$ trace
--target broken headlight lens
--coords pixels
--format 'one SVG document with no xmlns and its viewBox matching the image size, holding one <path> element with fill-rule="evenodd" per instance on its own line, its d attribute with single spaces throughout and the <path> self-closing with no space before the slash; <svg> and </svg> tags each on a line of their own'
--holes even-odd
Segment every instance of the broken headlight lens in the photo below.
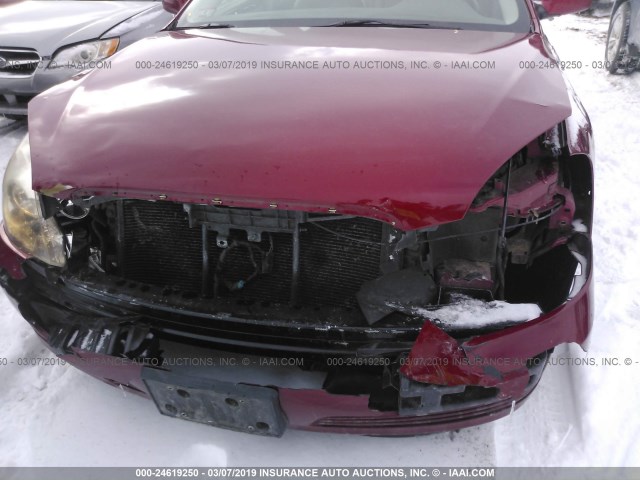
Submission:
<svg viewBox="0 0 640 480">
<path fill-rule="evenodd" d="M 5 173 L 3 185 L 3 208 L 5 231 L 13 246 L 25 254 L 39 259 L 48 264 L 63 267 L 66 263 L 63 245 L 63 236 L 55 220 L 51 218 L 45 220 L 42 214 L 38 194 L 32 190 L 32 176 L 30 150 L 28 135 L 19 145 L 9 163 Z"/>
<path fill-rule="evenodd" d="M 119 38 L 112 38 L 110 39 L 102 40 L 84 43 L 65 48 L 56 54 L 48 68 L 72 67 L 102 60 L 109 57 L 115 53 L 119 45 Z"/>
</svg>

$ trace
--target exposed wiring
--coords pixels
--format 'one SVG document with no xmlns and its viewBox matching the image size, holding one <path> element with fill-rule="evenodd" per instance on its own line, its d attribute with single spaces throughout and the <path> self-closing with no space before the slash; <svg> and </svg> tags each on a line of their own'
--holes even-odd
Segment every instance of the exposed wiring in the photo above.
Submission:
<svg viewBox="0 0 640 480">
<path fill-rule="evenodd" d="M 524 227 L 532 224 L 536 224 L 551 217 L 563 207 L 564 203 L 559 201 L 554 207 L 545 214 L 527 221 L 506 227 L 506 231 L 509 231 Z M 477 235 L 488 233 L 492 233 L 501 231 L 501 226 L 496 228 L 473 232 L 457 234 L 423 241 L 422 243 L 427 243 L 461 237 Z"/>
<path fill-rule="evenodd" d="M 357 243 L 365 244 L 373 246 L 381 246 L 386 245 L 381 242 L 377 242 L 364 240 L 355 238 L 341 233 L 336 232 L 322 225 L 318 224 L 314 222 L 308 222 L 307 225 L 312 225 L 318 228 L 334 235 L 337 237 L 342 238 Z"/>
<path fill-rule="evenodd" d="M 496 270 L 498 278 L 498 298 L 504 299 L 505 295 L 505 266 L 508 254 L 506 232 L 507 232 L 508 212 L 509 191 L 511 179 L 512 164 L 513 160 L 509 159 L 505 187 L 503 208 L 500 235 L 497 248 L 496 261 Z"/>
<path fill-rule="evenodd" d="M 259 245 L 251 242 L 236 240 L 231 243 L 227 248 L 223 249 L 219 256 L 214 275 L 214 296 L 218 296 L 220 284 L 224 285 L 231 292 L 238 291 L 244 289 L 246 285 L 260 275 L 266 273 L 270 270 L 274 248 L 273 237 L 269 235 L 270 248 L 266 253 Z M 247 278 L 231 281 L 224 279 L 224 265 L 228 255 L 233 251 L 242 247 L 247 250 L 253 271 Z M 254 254 L 255 253 L 259 254 L 259 263 Z"/>
</svg>

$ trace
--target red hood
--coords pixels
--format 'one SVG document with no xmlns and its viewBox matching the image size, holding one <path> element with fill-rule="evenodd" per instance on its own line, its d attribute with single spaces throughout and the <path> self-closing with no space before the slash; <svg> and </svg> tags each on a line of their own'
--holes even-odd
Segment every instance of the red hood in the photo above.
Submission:
<svg viewBox="0 0 640 480">
<path fill-rule="evenodd" d="M 219 199 L 226 205 L 264 208 L 277 203 L 278 208 L 320 211 L 336 208 L 339 213 L 368 216 L 395 223 L 403 230 L 461 219 L 482 185 L 508 158 L 544 131 L 571 115 L 571 107 L 562 74 L 556 69 L 521 69 L 520 62 L 547 62 L 540 35 L 467 31 L 366 28 L 246 29 L 162 33 L 131 46 L 113 57 L 111 66 L 49 90 L 31 102 L 29 108 L 34 187 L 63 197 L 92 194 L 152 199 L 165 194 L 169 200 L 198 203 Z M 208 69 L 209 60 L 256 61 L 311 60 L 352 62 L 348 70 L 251 69 L 246 65 L 231 65 L 238 68 Z M 403 62 L 406 69 L 354 69 L 355 60 Z M 156 68 L 156 62 L 200 60 L 200 69 Z M 495 69 L 453 69 L 453 62 L 495 61 Z M 411 69 L 411 61 L 429 61 L 428 70 Z"/>
</svg>

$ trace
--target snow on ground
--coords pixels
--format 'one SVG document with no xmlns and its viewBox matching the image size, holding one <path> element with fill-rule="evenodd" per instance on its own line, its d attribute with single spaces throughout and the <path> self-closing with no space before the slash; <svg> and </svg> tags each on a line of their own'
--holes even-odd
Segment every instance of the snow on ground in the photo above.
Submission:
<svg viewBox="0 0 640 480">
<path fill-rule="evenodd" d="M 591 62 L 603 60 L 608 18 L 594 19 L 571 16 L 555 19 L 545 24 L 547 34 L 563 61 L 583 61 L 585 68 L 566 72 L 591 117 L 595 134 L 597 159 L 595 173 L 596 208 L 594 230 L 595 280 L 595 323 L 588 355 L 573 345 L 556 349 L 555 360 L 595 358 L 600 366 L 579 365 L 569 366 L 549 365 L 541 385 L 531 401 L 512 416 L 497 423 L 495 429 L 496 457 L 503 465 L 596 465 L 601 466 L 640 465 L 640 420 L 635 407 L 640 401 L 640 390 L 635 382 L 640 376 L 640 358 L 637 347 L 640 330 L 637 320 L 640 316 L 640 252 L 636 246 L 640 235 L 640 210 L 637 205 L 637 194 L 640 184 L 640 135 L 640 72 L 627 76 L 610 76 L 602 70 L 591 68 Z M 622 365 L 601 367 L 601 359 L 617 357 Z M 626 358 L 632 359 L 632 366 L 623 365 Z"/>
<path fill-rule="evenodd" d="M 640 394 L 636 381 L 640 376 L 640 357 L 637 346 L 640 330 L 640 248 L 640 210 L 636 205 L 640 181 L 640 72 L 628 77 L 607 75 L 603 70 L 591 68 L 591 61 L 602 60 L 608 19 L 571 16 L 544 22 L 546 32 L 563 60 L 583 61 L 584 68 L 566 72 L 593 120 L 597 148 L 595 233 L 596 320 L 588 355 L 575 346 L 558 348 L 537 390 L 522 408 L 499 422 L 457 432 L 422 437 L 394 439 L 355 437 L 288 431 L 282 439 L 268 439 L 219 430 L 160 416 L 152 403 L 111 388 L 67 366 L 18 367 L 17 359 L 51 356 L 12 306 L 3 291 L 0 295 L 0 357 L 15 363 L 0 367 L 0 402 L 0 466 L 79 466 L 84 465 L 161 466 L 306 465 L 481 465 L 640 466 L 640 418 L 637 414 Z M 26 128 L 0 119 L 0 165 L 4 166 Z M 622 365 L 605 367 L 600 365 L 602 358 L 616 357 Z M 630 366 L 623 365 L 625 357 L 633 360 Z M 589 365 L 589 358 L 596 358 L 597 366 Z"/>
</svg>

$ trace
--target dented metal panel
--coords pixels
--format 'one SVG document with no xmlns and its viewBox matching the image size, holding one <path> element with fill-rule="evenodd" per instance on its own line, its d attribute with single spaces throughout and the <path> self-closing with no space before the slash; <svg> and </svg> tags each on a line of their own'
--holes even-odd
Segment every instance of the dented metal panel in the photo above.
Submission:
<svg viewBox="0 0 640 480">
<path fill-rule="evenodd" d="M 151 41 L 141 41 L 114 56 L 111 69 L 93 73 L 49 91 L 30 102 L 30 130 L 34 189 L 45 190 L 61 183 L 73 187 L 56 195 L 62 197 L 96 195 L 247 207 L 361 215 L 395 223 L 401 229 L 410 230 L 461 219 L 484 182 L 510 157 L 532 140 L 571 114 L 570 101 L 560 69 L 519 69 L 522 58 L 535 62 L 547 57 L 539 34 L 413 29 L 309 29 L 281 28 L 284 37 L 252 32 L 249 39 L 243 29 L 161 33 Z M 333 60 L 350 60 L 355 53 L 366 57 L 373 48 L 379 60 L 441 60 L 442 51 L 452 51 L 460 60 L 495 61 L 495 69 L 476 70 L 473 90 L 468 88 L 467 73 L 445 68 L 431 75 L 411 68 L 401 73 L 385 70 L 354 72 L 317 71 L 312 75 L 290 70 L 269 71 L 269 82 L 259 70 L 223 71 L 176 70 L 171 76 L 132 67 L 140 57 L 149 61 L 182 59 L 187 49 L 193 59 L 209 59 L 213 43 L 219 56 L 241 60 L 296 59 L 303 45 L 314 45 L 318 54 L 330 55 Z M 90 135 L 83 135 L 87 128 L 101 132 L 103 141 L 95 143 Z M 190 112 L 176 123 L 175 111 Z M 247 103 L 246 92 L 261 92 Z M 390 114 L 402 106 L 402 116 Z"/>
</svg>

